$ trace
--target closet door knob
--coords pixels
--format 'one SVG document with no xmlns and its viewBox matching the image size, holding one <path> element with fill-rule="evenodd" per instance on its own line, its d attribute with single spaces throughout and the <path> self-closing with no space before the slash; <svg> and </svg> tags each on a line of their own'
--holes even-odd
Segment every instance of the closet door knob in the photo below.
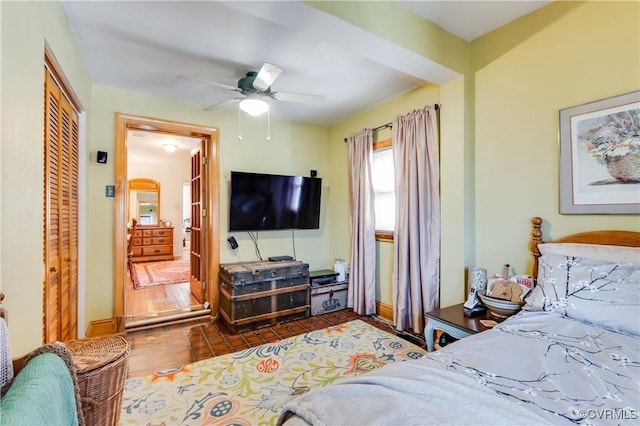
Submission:
<svg viewBox="0 0 640 426">
<path fill-rule="evenodd" d="M 49 273 L 50 272 L 54 273 L 57 272 L 57 268 L 55 266 L 51 266 L 49 269 Z"/>
</svg>

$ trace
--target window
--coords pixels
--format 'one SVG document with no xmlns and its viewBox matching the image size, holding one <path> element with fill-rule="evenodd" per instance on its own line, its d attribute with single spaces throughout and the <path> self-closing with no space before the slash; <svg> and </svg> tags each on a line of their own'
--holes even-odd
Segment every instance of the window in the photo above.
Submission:
<svg viewBox="0 0 640 426">
<path fill-rule="evenodd" d="M 381 241 L 392 242 L 395 225 L 395 189 L 393 155 L 391 138 L 374 144 L 372 174 L 375 202 L 375 220 L 376 240 Z"/>
</svg>

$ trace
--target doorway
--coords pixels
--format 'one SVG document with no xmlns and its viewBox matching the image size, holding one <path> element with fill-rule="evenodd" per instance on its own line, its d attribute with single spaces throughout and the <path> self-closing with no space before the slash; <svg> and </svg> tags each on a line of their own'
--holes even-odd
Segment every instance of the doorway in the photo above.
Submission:
<svg viewBox="0 0 640 426">
<path fill-rule="evenodd" d="M 182 315 L 195 315 L 205 313 L 205 298 L 198 293 L 193 295 L 190 287 L 191 273 L 199 265 L 191 265 L 190 245 L 186 242 L 186 232 L 182 225 L 186 218 L 191 218 L 190 199 L 185 199 L 184 186 L 188 187 L 191 193 L 191 152 L 202 145 L 202 139 L 149 132 L 128 130 L 127 135 L 127 160 L 128 204 L 129 254 L 127 280 L 125 284 L 125 326 L 129 328 L 150 323 L 163 322 L 164 318 Z M 135 218 L 136 222 L 135 231 L 132 224 Z"/>
<path fill-rule="evenodd" d="M 219 187 L 218 129 L 214 128 L 116 113 L 116 147 L 115 152 L 116 162 L 116 212 L 114 306 L 114 317 L 119 331 L 135 326 L 166 322 L 204 314 L 216 315 L 218 307 L 217 286 L 219 266 L 219 217 L 218 213 Z M 129 282 L 129 269 L 127 265 L 127 226 L 129 222 L 129 192 L 127 187 L 128 167 L 128 148 L 127 135 L 131 132 L 151 133 L 155 135 L 194 138 L 204 154 L 199 178 L 204 180 L 199 186 L 203 188 L 202 197 L 202 213 L 198 219 L 200 225 L 197 245 L 205 254 L 203 263 L 198 265 L 199 279 L 203 288 L 204 310 L 190 310 L 162 315 L 155 315 L 145 320 L 138 319 L 133 323 L 127 319 L 127 303 L 130 296 Z M 175 211 L 173 204 L 167 212 L 159 211 L 159 220 L 169 222 L 170 227 L 177 231 L 176 258 L 181 256 L 184 217 L 180 208 Z M 171 221 L 165 219 L 174 213 L 178 219 Z M 183 181 L 176 183 L 182 189 Z"/>
</svg>

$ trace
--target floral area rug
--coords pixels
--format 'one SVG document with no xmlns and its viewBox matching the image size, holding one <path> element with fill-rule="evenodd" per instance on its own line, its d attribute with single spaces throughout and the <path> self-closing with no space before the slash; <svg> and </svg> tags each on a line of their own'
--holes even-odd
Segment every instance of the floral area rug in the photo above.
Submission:
<svg viewBox="0 0 640 426">
<path fill-rule="evenodd" d="M 180 259 L 182 260 L 132 263 L 131 276 L 134 289 L 144 288 L 157 285 L 190 282 L 190 266 L 189 259 Z"/>
<path fill-rule="evenodd" d="M 350 322 L 237 352 L 186 365 L 174 370 L 157 372 L 152 375 L 127 380 L 123 396 L 120 424 L 125 425 L 270 425 L 275 424 L 282 406 L 292 399 L 314 388 L 326 386 L 340 379 L 360 375 L 389 363 L 418 358 L 424 355 L 425 350 L 396 336 L 378 329 L 360 320 Z"/>
</svg>

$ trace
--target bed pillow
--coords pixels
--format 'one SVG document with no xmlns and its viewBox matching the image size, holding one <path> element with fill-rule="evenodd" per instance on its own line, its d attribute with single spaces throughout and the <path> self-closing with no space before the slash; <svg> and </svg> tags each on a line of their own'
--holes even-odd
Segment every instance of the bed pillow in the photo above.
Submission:
<svg viewBox="0 0 640 426">
<path fill-rule="evenodd" d="M 608 245 L 604 245 L 577 243 L 543 243 L 538 245 L 541 255 L 558 254 L 568 256 L 573 256 L 610 262 L 636 263 L 640 263 L 640 247 L 631 247 Z"/>
<path fill-rule="evenodd" d="M 605 262 L 601 260 L 554 254 L 548 254 L 539 258 L 538 283 L 526 300 L 525 310 L 553 311 L 568 317 L 610 329 L 640 336 L 640 319 L 638 315 L 640 307 L 640 263 Z"/>
</svg>

